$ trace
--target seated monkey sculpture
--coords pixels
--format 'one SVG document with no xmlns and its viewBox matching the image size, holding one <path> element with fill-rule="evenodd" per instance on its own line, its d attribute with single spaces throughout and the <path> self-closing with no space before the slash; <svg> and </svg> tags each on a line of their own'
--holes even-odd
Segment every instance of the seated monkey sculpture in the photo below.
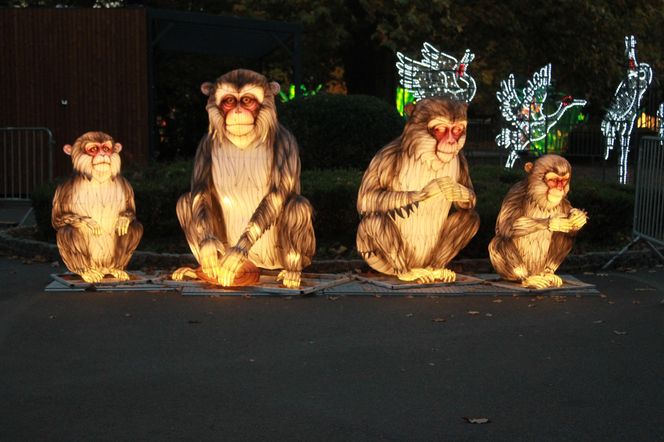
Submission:
<svg viewBox="0 0 664 442">
<path fill-rule="evenodd" d="M 73 145 L 65 145 L 63 149 L 66 154 L 71 155 L 73 167 L 73 176 L 57 187 L 53 202 L 52 215 L 52 224 L 57 232 L 57 244 L 62 258 L 67 268 L 87 282 L 94 283 L 102 281 L 106 274 L 121 280 L 129 280 L 129 275 L 124 271 L 142 236 L 143 227 L 136 219 L 136 215 L 133 190 L 128 181 L 120 175 L 121 161 L 119 153 L 123 147 L 120 143 L 114 142 L 113 138 L 103 132 L 87 132 L 78 138 Z"/>
<path fill-rule="evenodd" d="M 464 155 L 461 151 L 466 139 L 467 103 L 437 97 L 423 99 L 417 102 L 401 136 L 382 148 L 373 159 L 365 173 L 359 190 L 357 206 L 361 219 L 357 234 L 357 249 L 369 265 L 378 272 L 395 276 L 401 280 L 423 283 L 456 281 L 456 274 L 446 266 L 477 232 L 480 218 L 474 209 L 476 200 Z"/>
<path fill-rule="evenodd" d="M 300 163 L 297 144 L 292 134 L 278 122 L 275 106 L 275 96 L 279 91 L 278 84 L 253 71 L 237 69 L 219 77 L 215 84 L 203 83 L 200 90 L 210 98 L 206 107 L 209 119 L 209 133 L 201 140 L 195 157 L 191 191 L 180 198 L 177 205 L 177 215 L 189 245 L 200 266 L 205 279 L 214 281 L 223 286 L 242 285 L 236 280 L 251 264 L 264 269 L 283 269 L 278 277 L 286 287 L 296 288 L 301 285 L 301 270 L 310 263 L 315 250 L 315 240 L 312 222 L 312 209 L 308 201 L 300 195 Z M 195 278 L 197 272 L 188 268 L 179 268 L 171 277 L 177 281 L 185 276 Z"/>
<path fill-rule="evenodd" d="M 572 207 L 567 198 L 571 176 L 571 166 L 567 160 L 558 155 L 543 155 L 533 163 L 525 163 L 526 178 L 512 187 L 504 199 L 496 224 L 496 235 L 489 244 L 489 257 L 496 272 L 506 280 L 521 282 L 524 287 L 539 289 L 562 286 L 563 280 L 554 273 L 572 248 L 575 235 L 587 222 L 586 212 Z"/>
</svg>

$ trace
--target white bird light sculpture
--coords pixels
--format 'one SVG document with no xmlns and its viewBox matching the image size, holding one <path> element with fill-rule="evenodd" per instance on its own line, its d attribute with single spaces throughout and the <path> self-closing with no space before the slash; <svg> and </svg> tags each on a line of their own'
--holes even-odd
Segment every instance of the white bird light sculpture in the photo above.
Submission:
<svg viewBox="0 0 664 442">
<path fill-rule="evenodd" d="M 651 67 L 645 63 L 638 63 L 636 59 L 636 40 L 634 36 L 625 36 L 625 51 L 628 63 L 627 74 L 616 89 L 613 99 L 601 124 L 601 130 L 605 140 L 605 159 L 608 159 L 609 153 L 613 148 L 617 137 L 619 139 L 621 150 L 619 169 L 619 182 L 624 185 L 627 181 L 627 170 L 630 140 L 631 134 L 643 96 L 652 81 L 653 73 Z"/>
<path fill-rule="evenodd" d="M 396 53 L 399 60 L 396 64 L 402 86 L 411 92 L 417 100 L 429 97 L 448 97 L 457 101 L 463 101 L 469 103 L 474 98 L 476 91 L 476 82 L 468 72 L 468 66 L 473 60 L 475 56 L 468 48 L 460 60 L 440 51 L 430 44 L 425 42 L 421 51 L 423 57 L 421 61 L 414 60 L 400 52 Z"/>
<path fill-rule="evenodd" d="M 551 84 L 551 64 L 548 64 L 535 73 L 520 92 L 515 88 L 515 79 L 513 74 L 501 82 L 501 89 L 495 94 L 500 104 L 501 114 L 508 126 L 503 128 L 496 138 L 498 146 L 508 150 L 509 154 L 505 166 L 511 168 L 518 157 L 518 152 L 525 151 L 530 143 L 544 139 L 550 130 L 560 119 L 565 112 L 575 106 L 584 106 L 586 101 L 566 96 L 559 104 L 555 112 L 547 115 L 543 112 L 548 93 L 548 88 Z"/>
</svg>

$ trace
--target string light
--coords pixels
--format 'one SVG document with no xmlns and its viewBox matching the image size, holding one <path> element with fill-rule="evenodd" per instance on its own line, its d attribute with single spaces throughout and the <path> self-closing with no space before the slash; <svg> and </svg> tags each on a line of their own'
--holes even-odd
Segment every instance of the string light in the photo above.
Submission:
<svg viewBox="0 0 664 442">
<path fill-rule="evenodd" d="M 502 116 L 508 127 L 504 127 L 496 138 L 497 145 L 509 151 L 505 167 L 512 168 L 518 156 L 518 152 L 526 151 L 531 143 L 543 140 L 560 119 L 566 111 L 576 106 L 585 106 L 586 100 L 574 99 L 570 96 L 564 97 L 558 105 L 556 111 L 550 114 L 544 114 L 544 107 L 551 82 L 551 64 L 547 64 L 534 74 L 521 91 L 516 91 L 514 74 L 509 75 L 507 79 L 502 81 L 500 90 L 496 93 Z"/>
<path fill-rule="evenodd" d="M 619 169 L 619 182 L 624 185 L 627 181 L 627 168 L 631 135 L 640 105 L 645 92 L 651 83 L 653 75 L 652 69 L 647 63 L 638 63 L 636 57 L 636 38 L 632 35 L 625 37 L 625 53 L 628 63 L 626 76 L 619 84 L 614 94 L 613 100 L 601 124 L 601 130 L 606 141 L 605 159 L 608 159 L 609 152 L 613 149 L 616 139 L 619 139 L 621 150 Z"/>
<path fill-rule="evenodd" d="M 475 56 L 468 48 L 460 60 L 440 51 L 430 44 L 425 42 L 421 50 L 422 60 L 418 61 L 412 59 L 400 52 L 397 53 L 398 62 L 396 64 L 400 78 L 400 83 L 418 99 L 440 96 L 449 97 L 455 100 L 469 102 L 474 98 L 476 91 L 476 82 L 468 72 L 468 66 L 473 60 Z"/>
</svg>

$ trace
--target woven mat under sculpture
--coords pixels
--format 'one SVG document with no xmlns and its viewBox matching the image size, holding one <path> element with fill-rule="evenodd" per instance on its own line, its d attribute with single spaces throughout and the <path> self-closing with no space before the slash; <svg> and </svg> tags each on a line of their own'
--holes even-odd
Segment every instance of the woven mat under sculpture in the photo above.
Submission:
<svg viewBox="0 0 664 442">
<path fill-rule="evenodd" d="M 105 292 L 128 291 L 173 291 L 177 288 L 167 286 L 161 283 L 159 275 L 148 275 L 142 272 L 128 272 L 131 280 L 125 281 L 121 281 L 112 277 L 108 277 L 98 283 L 92 284 L 84 281 L 79 275 L 71 273 L 55 274 L 51 274 L 52 281 L 46 286 L 45 291 L 50 292 L 81 292 L 100 291 Z"/>
</svg>

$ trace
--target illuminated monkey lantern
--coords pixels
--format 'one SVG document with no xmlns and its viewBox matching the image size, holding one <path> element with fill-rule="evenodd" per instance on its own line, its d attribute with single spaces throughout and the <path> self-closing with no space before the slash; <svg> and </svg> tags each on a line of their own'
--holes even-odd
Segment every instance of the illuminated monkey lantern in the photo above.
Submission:
<svg viewBox="0 0 664 442">
<path fill-rule="evenodd" d="M 129 275 L 124 271 L 142 236 L 143 228 L 136 218 L 133 190 L 128 181 L 120 175 L 121 161 L 119 153 L 122 148 L 122 144 L 114 142 L 113 138 L 103 132 L 88 132 L 78 138 L 73 145 L 65 145 L 63 151 L 72 157 L 73 177 L 57 187 L 53 202 L 52 215 L 52 224 L 57 232 L 57 243 L 62 259 L 69 270 L 81 276 L 84 281 L 91 283 L 99 282 L 108 274 L 120 280 L 129 280 Z"/>
<path fill-rule="evenodd" d="M 428 283 L 436 281 L 451 282 L 456 280 L 456 274 L 446 266 L 477 232 L 480 218 L 474 209 L 476 200 L 464 155 L 461 151 L 466 140 L 467 106 L 465 102 L 439 97 L 431 97 L 417 102 L 401 136 L 387 145 L 376 154 L 365 173 L 359 190 L 357 206 L 361 219 L 357 234 L 357 249 L 369 265 L 378 272 L 395 276 L 401 280 Z"/>
<path fill-rule="evenodd" d="M 300 286 L 302 269 L 310 263 L 315 250 L 315 240 L 312 222 L 312 209 L 308 201 L 300 195 L 300 163 L 297 144 L 292 134 L 278 123 L 274 98 L 279 91 L 279 85 L 252 71 L 239 69 L 219 77 L 215 83 L 202 83 L 202 92 L 209 97 L 207 108 L 210 125 L 208 134 L 201 140 L 196 154 L 190 192 L 180 198 L 177 205 L 177 215 L 191 249 L 200 266 L 199 276 L 224 286 L 241 285 L 240 276 L 250 268 L 283 269 L 278 277 L 286 287 L 295 288 Z M 197 276 L 197 271 L 185 267 L 175 271 L 171 277 L 176 280 Z"/>
<path fill-rule="evenodd" d="M 573 208 L 566 197 L 571 177 L 571 166 L 568 161 L 558 155 L 544 155 L 532 163 L 526 163 L 525 168 L 528 176 L 510 189 L 503 202 L 496 224 L 496 235 L 489 244 L 489 255 L 493 266 L 497 273 L 507 280 L 521 282 L 524 287 L 539 289 L 562 286 L 563 280 L 554 273 L 572 248 L 575 235 L 588 221 L 585 211 Z"/>
</svg>

